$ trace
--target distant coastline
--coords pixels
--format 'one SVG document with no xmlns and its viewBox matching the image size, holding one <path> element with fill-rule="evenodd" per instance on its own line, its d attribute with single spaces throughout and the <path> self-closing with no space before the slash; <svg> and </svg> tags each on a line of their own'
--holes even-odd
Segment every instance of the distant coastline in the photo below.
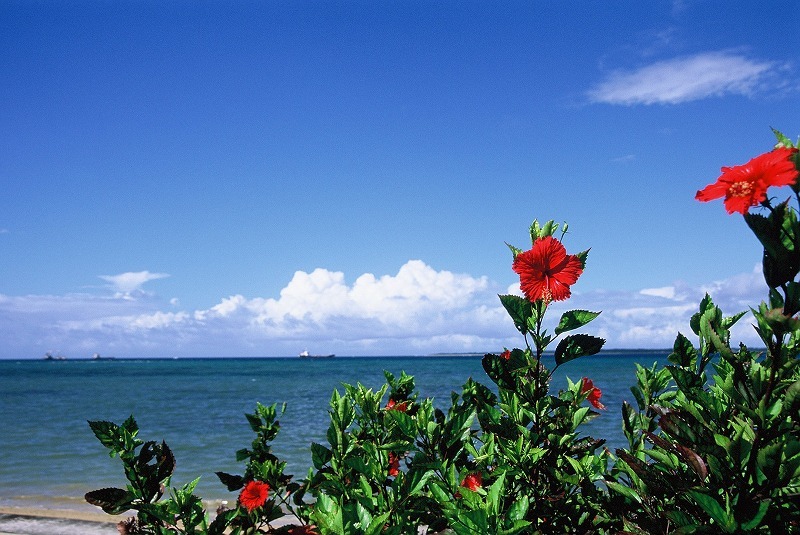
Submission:
<svg viewBox="0 0 800 535">
<path fill-rule="evenodd" d="M 188 357 L 166 356 L 121 356 L 107 357 L 96 354 L 89 356 L 70 357 L 60 354 L 54 356 L 48 353 L 43 357 L 35 358 L 4 358 L 0 360 L 29 360 L 62 361 L 114 361 L 153 360 L 181 360 L 185 361 L 198 360 L 206 360 L 287 359 L 295 359 L 298 357 L 285 355 L 269 356 L 260 355 L 256 356 L 194 356 Z M 409 355 L 398 354 L 394 355 L 336 355 L 336 357 L 345 359 L 372 358 L 383 358 L 387 359 L 396 358 L 471 358 L 482 357 L 489 353 L 498 353 L 498 351 L 473 352 L 437 352 L 425 354 Z M 626 355 L 650 355 L 654 354 L 667 355 L 672 352 L 672 348 L 648 349 L 602 349 L 597 355 L 609 354 Z M 315 355 L 305 358 L 316 359 L 333 356 L 333 355 Z M 544 356 L 552 357 L 554 351 L 545 351 Z M 764 348 L 749 348 L 756 351 L 764 351 Z"/>
<path fill-rule="evenodd" d="M 633 354 L 637 355 L 646 354 L 668 354 L 672 352 L 672 348 L 651 349 L 602 349 L 598 354 L 608 353 L 623 354 Z M 426 355 L 432 357 L 466 357 L 483 356 L 489 353 L 493 353 L 490 351 L 485 352 L 439 352 Z M 554 351 L 546 351 L 544 354 L 548 356 L 552 356 Z"/>
<path fill-rule="evenodd" d="M 297 359 L 297 356 L 191 356 L 187 357 L 167 356 L 133 356 L 99 357 L 100 356 L 71 358 L 61 355 L 52 358 L 44 357 L 35 358 L 25 357 L 20 358 L 6 357 L 0 358 L 0 360 L 11 361 L 62 361 L 79 362 L 112 361 L 140 361 L 173 360 L 189 361 L 218 360 L 259 360 L 282 359 Z M 425 354 L 407 355 L 400 354 L 390 355 L 336 355 L 336 360 L 347 359 L 382 359 L 405 358 L 481 358 L 486 354 L 499 352 L 495 350 L 482 352 L 437 352 Z M 673 352 L 673 348 L 647 349 L 642 348 L 634 349 L 624 348 L 626 349 L 603 349 L 592 357 L 600 357 L 604 355 L 629 356 L 638 356 L 657 355 L 666 356 Z M 751 351 L 764 353 L 767 349 L 751 347 Z M 544 356 L 550 358 L 554 355 L 553 351 L 545 351 Z M 305 360 L 317 360 L 321 357 L 314 356 Z"/>
</svg>

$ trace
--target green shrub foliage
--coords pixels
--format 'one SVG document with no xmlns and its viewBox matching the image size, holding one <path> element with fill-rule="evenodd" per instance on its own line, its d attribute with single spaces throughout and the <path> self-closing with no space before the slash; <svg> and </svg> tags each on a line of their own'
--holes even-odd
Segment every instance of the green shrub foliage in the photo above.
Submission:
<svg viewBox="0 0 800 535">
<path fill-rule="evenodd" d="M 551 302 L 565 299 L 585 267 L 589 251 L 568 255 L 562 243 L 568 225 L 532 223 L 530 251 L 509 246 L 524 296 L 502 295 L 500 300 L 523 339 L 522 347 L 483 356 L 482 362 L 489 384 L 467 379 L 460 393 L 453 392 L 445 410 L 420 395 L 411 376 L 385 373 L 386 383 L 379 389 L 347 384 L 332 393 L 325 444 L 310 444 L 311 464 L 307 477 L 296 481 L 271 449 L 284 407 L 259 405 L 246 418 L 256 436 L 251 445 L 235 454 L 245 464 L 242 476 L 217 472 L 222 485 L 239 494 L 235 507 L 208 514 L 194 491 L 197 480 L 178 488 L 169 487 L 176 460 L 165 442 L 140 441 L 133 416 L 120 425 L 109 422 L 89 422 L 94 435 L 123 465 L 127 486 L 87 492 L 86 500 L 112 515 L 134 510 L 137 515 L 120 523 L 119 532 L 130 534 L 417 534 L 615 533 L 648 534 L 800 532 L 800 318 L 800 224 L 790 200 L 776 204 L 766 195 L 767 187 L 788 185 L 799 205 L 796 146 L 777 131 L 777 150 L 752 160 L 747 166 L 755 175 L 724 175 L 696 197 L 703 200 L 724 196 L 728 212 L 739 211 L 763 247 L 763 268 L 768 299 L 749 311 L 763 348 L 732 346 L 731 328 L 745 316 L 745 311 L 727 317 L 707 294 L 688 323 L 694 341 L 679 332 L 666 365 L 636 366 L 633 404 L 622 403 L 622 426 L 629 445 L 612 453 L 604 447 L 605 441 L 582 432 L 587 421 L 602 415 L 601 390 L 587 378 L 565 384 L 557 392 L 541 356 L 552 349 L 556 368 L 600 351 L 605 341 L 580 331 L 600 313 L 572 309 L 550 324 L 546 317 Z M 750 212 L 757 204 L 764 213 Z"/>
</svg>

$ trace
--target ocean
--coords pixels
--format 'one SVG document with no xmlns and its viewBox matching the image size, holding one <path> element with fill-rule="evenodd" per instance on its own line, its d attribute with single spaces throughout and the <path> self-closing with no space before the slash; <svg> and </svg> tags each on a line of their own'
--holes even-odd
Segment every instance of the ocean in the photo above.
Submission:
<svg viewBox="0 0 800 535">
<path fill-rule="evenodd" d="M 88 427 L 87 420 L 109 420 L 119 424 L 132 414 L 139 424 L 141 440 L 167 441 L 178 462 L 171 485 L 178 487 L 201 475 L 196 493 L 208 500 L 236 500 L 236 495 L 227 491 L 213 472 L 242 473 L 243 465 L 235 460 L 235 451 L 248 446 L 254 437 L 243 414 L 253 412 L 256 404 L 287 403 L 273 452 L 288 462 L 287 473 L 303 478 L 311 465 L 310 442 L 325 442 L 328 402 L 334 389 L 341 389 L 342 383 L 361 384 L 376 389 L 384 385 L 384 369 L 398 376 L 403 371 L 414 376 L 421 397 L 433 397 L 438 407 L 449 407 L 451 391 L 458 392 L 469 377 L 491 386 L 477 356 L 391 357 L 339 357 L 328 359 L 273 358 L 62 360 L 0 360 L 0 506 L 100 511 L 82 501 L 86 491 L 125 484 L 119 459 L 110 457 Z M 587 434 L 606 439 L 612 449 L 626 444 L 621 428 L 621 401 L 635 402 L 629 390 L 634 383 L 635 362 L 646 366 L 665 361 L 666 351 L 606 351 L 562 365 L 553 377 L 553 391 L 566 387 L 566 376 L 575 382 L 586 375 L 601 389 L 606 410 L 586 427 Z M 545 364 L 552 369 L 552 360 L 545 357 Z"/>
</svg>

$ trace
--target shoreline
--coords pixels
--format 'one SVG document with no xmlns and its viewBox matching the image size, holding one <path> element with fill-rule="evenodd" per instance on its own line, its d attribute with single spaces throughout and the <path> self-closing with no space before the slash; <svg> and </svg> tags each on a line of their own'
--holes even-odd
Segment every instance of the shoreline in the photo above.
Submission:
<svg viewBox="0 0 800 535">
<path fill-rule="evenodd" d="M 124 514 L 120 515 L 110 515 L 103 512 L 98 509 L 98 512 L 82 511 L 74 509 L 50 509 L 41 507 L 25 506 L 4 506 L 0 505 L 0 515 L 20 516 L 24 517 L 69 520 L 110 524 L 115 524 L 131 515 Z"/>
<path fill-rule="evenodd" d="M 118 533 L 117 524 L 125 517 L 121 515 L 113 516 L 100 512 L 88 512 L 71 509 L 50 509 L 25 506 L 0 506 L 0 535 L 48 534 L 57 535 L 112 535 Z"/>
<path fill-rule="evenodd" d="M 97 511 L 80 510 L 73 508 L 48 508 L 44 506 L 28 506 L 0 505 L 0 535 L 46 534 L 51 535 L 94 535 L 117 534 L 117 524 L 132 516 L 136 516 L 136 512 L 131 510 L 119 515 L 110 515 L 97 508 Z M 211 499 L 210 503 L 204 505 L 209 515 L 209 520 L 213 520 L 215 510 L 221 501 Z M 272 527 L 279 527 L 293 523 L 294 518 L 290 515 L 271 523 Z"/>
</svg>

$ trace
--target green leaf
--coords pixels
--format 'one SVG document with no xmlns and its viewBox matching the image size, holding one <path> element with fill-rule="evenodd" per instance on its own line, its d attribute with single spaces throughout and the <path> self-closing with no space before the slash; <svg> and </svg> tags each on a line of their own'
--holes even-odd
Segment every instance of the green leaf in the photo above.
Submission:
<svg viewBox="0 0 800 535">
<path fill-rule="evenodd" d="M 432 470 L 421 470 L 412 468 L 407 474 L 405 480 L 406 487 L 405 496 L 414 496 L 422 490 L 426 484 L 429 478 L 436 473 Z"/>
<path fill-rule="evenodd" d="M 634 409 L 627 401 L 623 401 L 622 408 L 622 420 L 624 432 L 629 441 L 634 435 L 636 427 L 635 426 L 637 422 L 637 415 Z"/>
<path fill-rule="evenodd" d="M 689 341 L 687 337 L 680 333 L 679 332 L 674 343 L 672 352 L 668 357 L 669 361 L 679 366 L 686 368 L 693 366 L 696 359 L 697 353 L 691 342 Z"/>
<path fill-rule="evenodd" d="M 795 419 L 800 411 L 800 379 L 791 384 L 787 389 L 784 395 L 783 406 L 782 413 Z"/>
<path fill-rule="evenodd" d="M 232 475 L 224 472 L 215 472 L 215 473 L 222 483 L 227 487 L 228 491 L 235 491 L 241 489 L 244 485 L 244 479 L 240 476 L 236 475 Z"/>
<path fill-rule="evenodd" d="M 708 475 L 708 468 L 704 460 L 693 450 L 680 444 L 676 444 L 675 447 L 684 460 L 695 473 L 701 481 L 705 481 Z"/>
<path fill-rule="evenodd" d="M 572 416 L 572 428 L 575 429 L 585 421 L 590 411 L 590 407 L 581 407 L 575 411 Z"/>
<path fill-rule="evenodd" d="M 636 491 L 629 487 L 613 481 L 607 481 L 606 484 L 610 489 L 638 503 L 642 503 L 642 499 Z"/>
<path fill-rule="evenodd" d="M 680 439 L 694 444 L 696 440 L 696 434 L 689 423 L 688 424 L 683 415 L 684 413 L 677 410 L 671 410 L 667 409 L 662 414 L 658 422 L 659 427 L 673 438 Z"/>
<path fill-rule="evenodd" d="M 236 451 L 235 456 L 237 462 L 240 462 L 250 457 L 251 453 L 248 449 L 244 448 Z"/>
<path fill-rule="evenodd" d="M 367 528 L 365 530 L 365 535 L 376 535 L 382 532 L 391 514 L 391 511 L 388 511 L 374 518 Z"/>
<path fill-rule="evenodd" d="M 208 531 L 208 535 L 224 535 L 229 525 L 238 513 L 238 509 L 231 509 L 220 512 L 209 526 Z"/>
<path fill-rule="evenodd" d="M 514 535 L 519 533 L 523 533 L 531 524 L 531 521 L 521 520 L 515 520 L 510 528 L 500 530 L 498 533 L 500 535 Z"/>
<path fill-rule="evenodd" d="M 373 519 L 372 515 L 369 512 L 361 503 L 356 503 L 356 512 L 358 516 L 360 526 L 366 531 L 371 524 Z"/>
<path fill-rule="evenodd" d="M 538 220 L 534 220 L 530 227 L 530 235 L 532 243 L 541 238 L 554 235 L 560 225 L 553 220 L 549 220 L 542 225 L 539 224 Z"/>
<path fill-rule="evenodd" d="M 513 390 L 515 386 L 514 378 L 509 369 L 508 363 L 499 356 L 494 354 L 486 354 L 482 360 L 482 366 L 489 377 L 501 388 L 508 390 Z"/>
<path fill-rule="evenodd" d="M 572 310 L 566 312 L 561 316 L 559 324 L 554 331 L 556 335 L 579 328 L 587 324 L 598 316 L 601 312 L 594 312 L 583 310 Z"/>
<path fill-rule="evenodd" d="M 469 436 L 470 431 L 475 415 L 475 410 L 461 411 L 456 413 L 444 424 L 443 435 L 445 439 L 445 443 L 449 448 L 456 444 L 465 442 Z"/>
<path fill-rule="evenodd" d="M 786 296 L 783 313 L 787 316 L 793 316 L 800 311 L 800 283 L 793 281 L 789 281 L 786 286 Z"/>
<path fill-rule="evenodd" d="M 797 263 L 789 251 L 784 251 L 778 256 L 771 255 L 765 250 L 762 259 L 762 268 L 764 275 L 765 281 L 770 288 L 776 288 L 793 280 L 798 271 Z"/>
<path fill-rule="evenodd" d="M 332 453 L 329 449 L 322 445 L 317 443 L 312 442 L 311 446 L 312 458 L 312 462 L 314 466 L 317 470 L 321 470 L 325 464 L 326 464 L 330 461 L 332 457 Z"/>
<path fill-rule="evenodd" d="M 751 531 L 758 527 L 768 510 L 771 502 L 768 498 L 764 500 L 760 501 L 758 510 L 752 519 L 746 522 L 741 524 L 741 528 L 746 531 Z"/>
<path fill-rule="evenodd" d="M 489 533 L 488 528 L 488 517 L 486 511 L 480 510 L 470 510 L 472 511 L 459 512 L 458 516 L 458 520 L 460 523 L 468 528 L 467 533 L 478 534 L 485 534 Z"/>
<path fill-rule="evenodd" d="M 781 132 L 774 128 L 771 129 L 777 140 L 776 148 L 780 147 L 793 148 L 796 147 L 791 140 Z"/>
<path fill-rule="evenodd" d="M 523 335 L 529 333 L 529 319 L 533 317 L 533 313 L 531 303 L 526 299 L 522 297 L 514 295 L 499 295 L 501 302 L 513 321 L 515 326 Z"/>
<path fill-rule="evenodd" d="M 412 440 L 416 438 L 417 432 L 416 423 L 413 417 L 406 413 L 399 411 L 387 411 L 386 416 L 388 420 L 395 423 L 397 427 L 407 439 Z"/>
<path fill-rule="evenodd" d="M 675 524 L 675 528 L 680 528 L 674 531 L 674 535 L 687 535 L 699 532 L 698 527 L 692 517 L 680 510 L 670 510 L 663 513 L 665 517 Z"/>
<path fill-rule="evenodd" d="M 320 493 L 317 497 L 313 510 L 312 517 L 316 524 L 325 532 L 338 534 L 345 532 L 343 525 L 342 511 L 338 504 L 330 497 L 324 493 Z"/>
<path fill-rule="evenodd" d="M 172 476 L 176 466 L 176 460 L 171 450 L 166 443 L 162 441 L 160 445 L 153 442 L 149 450 L 147 446 L 150 442 L 147 443 L 140 453 L 140 463 L 146 458 L 148 463 L 151 458 L 156 461 L 154 475 L 156 481 L 162 482 Z"/>
<path fill-rule="evenodd" d="M 770 288 L 775 288 L 793 280 L 800 270 L 800 256 L 795 248 L 794 239 L 794 231 L 797 227 L 797 221 L 795 211 L 788 208 L 787 201 L 776 206 L 767 218 L 759 214 L 748 213 L 744 215 L 745 221 L 764 247 L 763 262 L 763 269 L 765 280 Z"/>
<path fill-rule="evenodd" d="M 142 442 L 134 438 L 138 429 L 135 421 L 130 417 L 122 427 L 107 421 L 89 421 L 88 423 L 92 431 L 102 445 L 111 450 L 109 453 L 111 458 L 127 449 L 132 449 Z"/>
<path fill-rule="evenodd" d="M 262 422 L 260 417 L 256 414 L 244 414 L 251 428 L 254 432 L 258 432 L 262 426 Z"/>
<path fill-rule="evenodd" d="M 529 508 L 530 502 L 528 496 L 523 494 L 523 495 L 517 498 L 508 510 L 508 519 L 514 522 L 524 520 Z"/>
<path fill-rule="evenodd" d="M 776 254 L 779 246 L 780 238 L 776 235 L 776 231 L 767 217 L 761 214 L 755 213 L 746 213 L 744 216 L 745 221 L 750 228 L 759 240 L 767 253 L 772 254 Z"/>
<path fill-rule="evenodd" d="M 490 487 L 487 497 L 488 499 L 489 512 L 495 517 L 499 516 L 501 496 L 503 493 L 505 482 L 505 473 L 504 471 Z"/>
<path fill-rule="evenodd" d="M 690 321 L 690 326 L 694 334 L 700 336 L 700 319 L 705 311 L 709 308 L 713 307 L 713 303 L 708 293 L 706 293 L 700 303 L 699 307 L 699 311 L 691 316 Z"/>
<path fill-rule="evenodd" d="M 444 489 L 442 488 L 443 482 L 434 480 L 430 486 L 429 489 L 433 497 L 438 503 L 443 504 L 448 504 L 452 502 L 452 495 Z"/>
<path fill-rule="evenodd" d="M 360 457 L 349 457 L 345 459 L 345 465 L 362 474 L 371 475 L 371 471 L 366 461 Z"/>
<path fill-rule="evenodd" d="M 599 352 L 605 342 L 604 339 L 584 334 L 577 334 L 568 336 L 561 340 L 556 349 L 554 354 L 556 365 L 558 366 L 565 363 L 580 357 L 595 354 Z"/>
<path fill-rule="evenodd" d="M 510 244 L 506 243 L 506 244 L 511 251 L 514 259 L 521 253 L 524 251 Z"/>
<path fill-rule="evenodd" d="M 576 254 L 575 255 L 580 262 L 581 263 L 581 267 L 585 269 L 586 263 L 590 249 L 587 249 L 587 250 L 580 252 Z"/>
<path fill-rule="evenodd" d="M 117 488 L 105 488 L 85 493 L 85 500 L 90 504 L 101 507 L 106 514 L 118 515 L 130 509 L 131 501 L 134 497 L 131 493 L 125 490 Z"/>
<path fill-rule="evenodd" d="M 664 366 L 670 373 L 681 391 L 687 392 L 693 389 L 701 388 L 703 384 L 703 380 L 702 377 L 686 369 L 674 366 Z"/>
<path fill-rule="evenodd" d="M 731 533 L 735 531 L 736 524 L 735 520 L 717 500 L 711 496 L 695 490 L 689 490 L 688 493 L 693 499 L 714 521 L 724 532 Z"/>
<path fill-rule="evenodd" d="M 338 392 L 334 391 L 335 396 L 332 398 L 331 402 L 335 417 L 334 423 L 335 422 L 340 431 L 345 431 L 350 425 L 352 423 L 355 416 L 355 411 L 351 401 L 347 396 L 339 396 Z"/>
<path fill-rule="evenodd" d="M 89 426 L 94 434 L 103 445 L 112 449 L 116 444 L 116 438 L 119 434 L 119 427 L 112 422 L 104 421 L 88 421 Z"/>
</svg>

